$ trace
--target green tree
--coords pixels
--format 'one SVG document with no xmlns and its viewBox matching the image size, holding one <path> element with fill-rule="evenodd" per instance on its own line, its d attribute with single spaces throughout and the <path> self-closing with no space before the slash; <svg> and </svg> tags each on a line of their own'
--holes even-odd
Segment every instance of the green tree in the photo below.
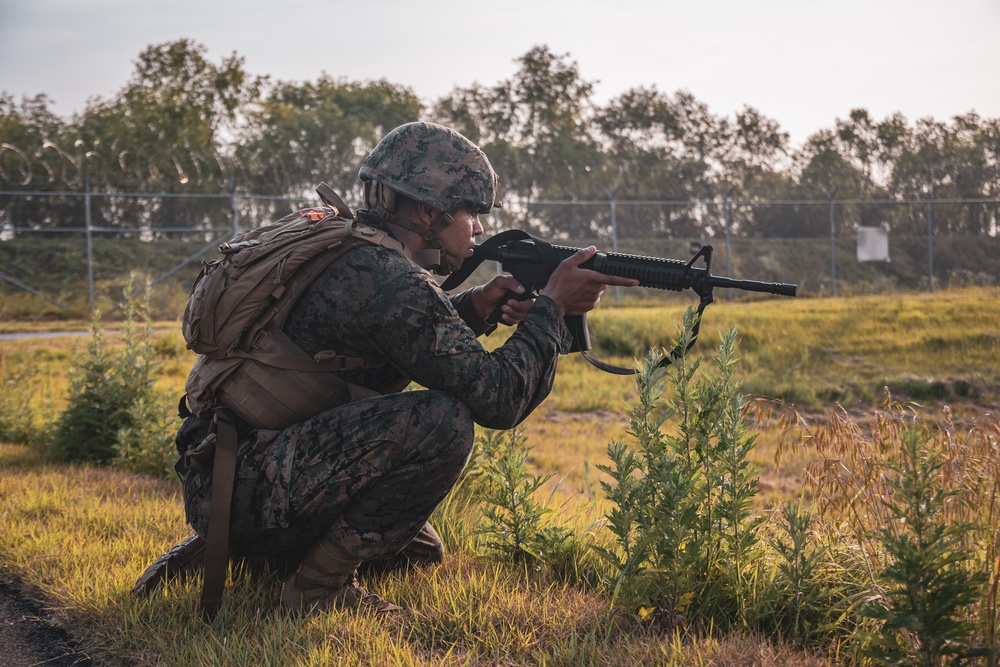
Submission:
<svg viewBox="0 0 1000 667">
<path fill-rule="evenodd" d="M 838 119 L 836 123 L 835 136 L 839 152 L 854 168 L 856 179 L 856 193 L 859 198 L 870 198 L 883 193 L 887 180 L 893 152 L 900 144 L 905 133 L 905 120 L 898 116 L 891 117 L 880 123 L 874 121 L 867 110 L 858 108 L 851 111 L 847 120 Z"/>
<path fill-rule="evenodd" d="M 1000 121 L 984 121 L 975 112 L 955 117 L 950 125 L 930 118 L 918 120 L 908 142 L 900 152 L 893 175 L 893 185 L 900 194 L 908 198 L 979 198 L 996 196 L 1000 139 Z M 952 233 L 986 234 L 996 223 L 996 209 L 987 207 L 971 207 L 952 204 L 935 205 L 935 229 Z M 914 215 L 915 231 L 923 232 L 926 221 Z"/>
<path fill-rule="evenodd" d="M 689 198 L 701 201 L 709 199 L 714 195 L 717 189 L 713 177 L 713 170 L 717 171 L 720 166 L 718 159 L 727 140 L 728 124 L 725 120 L 713 115 L 706 104 L 684 90 L 675 95 L 674 103 L 679 123 L 679 155 L 683 164 L 682 173 Z"/>
<path fill-rule="evenodd" d="M 511 78 L 487 88 L 478 85 L 454 91 L 434 105 L 433 116 L 441 122 L 453 125 L 481 145 L 500 174 L 511 210 L 522 218 L 521 223 L 539 226 L 547 233 L 578 234 L 600 228 L 601 222 L 574 209 L 545 207 L 530 211 L 518 207 L 512 200 L 581 199 L 607 196 L 608 183 L 601 178 L 603 154 L 595 138 L 592 123 L 592 104 L 593 84 L 581 77 L 577 64 L 566 55 L 557 55 L 546 46 L 535 46 L 517 60 L 519 68 Z"/>
<path fill-rule="evenodd" d="M 655 88 L 638 87 L 627 90 L 596 111 L 595 123 L 606 152 L 605 177 L 615 197 L 621 200 L 688 200 L 688 191 L 684 184 L 683 165 L 678 148 L 681 128 L 676 108 L 668 96 Z M 626 205 L 625 213 L 630 218 L 630 228 L 641 234 L 670 238 L 698 237 L 700 230 L 690 208 L 669 205 L 645 206 L 632 211 Z"/>
<path fill-rule="evenodd" d="M 218 65 L 207 60 L 205 47 L 187 39 L 149 46 L 138 57 L 132 77 L 112 99 L 93 99 L 75 123 L 84 151 L 86 173 L 107 174 L 107 181 L 90 181 L 93 188 L 177 192 L 218 192 L 227 186 L 235 171 L 228 155 L 227 141 L 239 126 L 246 108 L 257 99 L 263 79 L 249 75 L 243 68 L 243 59 L 235 54 L 224 58 Z M 155 203 L 121 198 L 101 198 L 97 224 L 112 227 L 118 225 L 143 226 L 152 231 L 160 227 L 201 229 L 216 226 L 228 217 L 226 201 L 214 206 L 193 207 L 181 200 L 169 197 Z"/>
<path fill-rule="evenodd" d="M 176 191 L 218 191 L 230 175 L 224 160 L 227 139 L 236 131 L 248 106 L 256 101 L 264 79 L 252 76 L 245 71 L 242 58 L 233 53 L 216 65 L 207 60 L 205 47 L 186 38 L 149 47 L 139 55 L 132 78 L 112 99 L 105 100 L 98 98 L 90 102 L 75 123 L 81 139 L 97 159 L 119 165 L 116 177 L 121 182 L 108 184 Z"/>
<path fill-rule="evenodd" d="M 17 102 L 13 96 L 3 93 L 0 97 L 0 189 L 13 189 L 62 190 L 72 188 L 74 183 L 79 184 L 80 173 L 66 124 L 49 110 L 50 100 L 43 94 Z M 8 238 L 18 230 L 43 229 L 56 226 L 73 215 L 79 204 L 62 197 L 24 198 L 2 197 L 0 201 L 0 217 L 4 223 L 0 228 Z"/>
<path fill-rule="evenodd" d="M 793 168 L 798 180 L 796 195 L 801 199 L 831 200 L 837 198 L 847 199 L 859 197 L 856 187 L 859 177 L 854 166 L 843 156 L 834 131 L 823 130 L 809 137 L 804 145 L 793 157 Z M 797 221 L 793 219 L 782 230 L 784 236 L 816 236 L 825 234 L 829 231 L 828 211 L 827 207 L 807 206 L 798 208 Z M 838 225 L 844 225 L 844 215 L 840 214 L 834 218 Z M 839 237 L 847 232 L 846 225 L 842 231 L 839 227 L 836 232 Z"/>
<path fill-rule="evenodd" d="M 75 164 L 71 155 L 56 150 L 65 142 L 66 124 L 49 110 L 50 99 L 44 94 L 29 98 L 25 97 L 18 103 L 12 95 L 3 92 L 0 96 L 0 187 L 14 189 L 28 186 L 39 188 L 62 186 L 66 180 L 75 177 Z"/>
<path fill-rule="evenodd" d="M 295 195 L 310 194 L 319 182 L 326 181 L 344 196 L 361 197 L 357 175 L 360 163 L 384 134 L 401 124 L 419 119 L 422 109 L 420 101 L 410 89 L 382 80 L 364 83 L 333 79 L 324 74 L 317 81 L 301 83 L 281 82 L 274 86 L 263 101 L 250 115 L 237 152 L 241 163 L 247 166 L 250 176 L 249 188 L 257 192 Z"/>
<path fill-rule="evenodd" d="M 838 118 L 834 128 L 820 131 L 810 137 L 794 158 L 794 168 L 799 178 L 798 196 L 805 199 L 855 199 L 860 200 L 886 198 L 891 195 L 890 186 L 894 166 L 907 141 L 909 132 L 905 119 L 897 113 L 877 123 L 865 109 L 853 109 L 846 120 Z M 886 223 L 898 224 L 895 217 L 906 212 L 876 207 L 853 204 L 836 207 L 835 216 L 837 237 L 851 235 L 859 225 L 871 226 Z M 808 206 L 800 211 L 805 232 L 819 234 L 829 229 L 828 208 Z"/>
<path fill-rule="evenodd" d="M 668 199 L 681 197 L 675 177 L 678 163 L 672 147 L 680 131 L 679 120 L 669 97 L 655 88 L 638 87 L 627 90 L 596 111 L 595 124 L 608 154 L 607 162 L 616 166 L 616 178 L 610 179 L 619 198 L 634 199 L 656 197 Z"/>
<path fill-rule="evenodd" d="M 775 122 L 751 107 L 744 108 L 732 119 L 715 116 L 705 104 L 686 91 L 680 91 L 672 98 L 652 88 L 637 88 L 628 91 L 597 111 L 595 122 L 608 147 L 609 158 L 606 162 L 617 166 L 615 193 L 624 198 L 649 198 L 698 202 L 692 207 L 664 206 L 653 212 L 644 207 L 642 215 L 651 232 L 668 237 L 698 236 L 704 231 L 716 233 L 723 231 L 725 220 L 721 204 L 727 200 L 775 196 L 787 189 L 788 181 L 780 172 L 782 159 L 787 149 L 788 137 Z M 733 215 L 733 228 L 748 232 L 754 228 L 756 211 L 749 211 L 743 216 Z"/>
<path fill-rule="evenodd" d="M 715 187 L 725 202 L 736 200 L 780 199 L 787 196 L 791 181 L 782 172 L 782 161 L 787 153 L 789 137 L 773 119 L 768 118 L 752 107 L 747 106 L 737 113 L 733 121 L 727 124 L 719 157 L 719 172 L 715 179 Z M 743 235 L 770 235 L 788 223 L 788 209 L 782 206 L 743 208 L 729 206 L 731 232 Z"/>
<path fill-rule="evenodd" d="M 507 98 L 506 116 L 511 119 L 510 132 L 514 141 L 521 146 L 523 159 L 521 184 L 524 191 L 537 196 L 559 198 L 588 196 L 593 190 L 588 176 L 594 172 L 598 153 L 590 131 L 589 120 L 593 83 L 582 79 L 576 63 L 568 59 L 568 54 L 560 56 L 543 47 L 535 47 L 519 59 L 520 68 L 507 88 L 511 94 Z"/>
</svg>

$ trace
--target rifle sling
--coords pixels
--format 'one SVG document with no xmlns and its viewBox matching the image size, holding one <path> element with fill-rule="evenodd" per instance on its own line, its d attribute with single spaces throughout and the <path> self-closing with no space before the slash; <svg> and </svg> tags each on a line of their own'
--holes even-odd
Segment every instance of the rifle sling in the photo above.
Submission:
<svg viewBox="0 0 1000 667">
<path fill-rule="evenodd" d="M 579 350 L 580 354 L 592 365 L 600 370 L 611 374 L 622 375 L 633 375 L 638 372 L 634 369 L 626 368 L 618 366 L 596 359 L 583 350 Z"/>
<path fill-rule="evenodd" d="M 704 310 L 714 299 L 712 288 L 707 288 L 703 293 L 699 291 L 700 299 L 692 329 L 692 335 L 686 349 L 682 349 L 682 343 L 678 342 L 674 349 L 657 364 L 657 367 L 667 367 L 686 353 L 692 349 L 697 341 L 700 330 L 700 326 Z"/>
<path fill-rule="evenodd" d="M 204 581 L 199 606 L 205 620 L 210 621 L 214 619 L 221 606 L 228 566 L 228 547 L 231 509 L 235 480 L 238 440 L 234 414 L 225 405 L 218 405 L 215 410 L 217 423 L 217 443 L 214 459 L 207 544 L 204 562 Z"/>
</svg>

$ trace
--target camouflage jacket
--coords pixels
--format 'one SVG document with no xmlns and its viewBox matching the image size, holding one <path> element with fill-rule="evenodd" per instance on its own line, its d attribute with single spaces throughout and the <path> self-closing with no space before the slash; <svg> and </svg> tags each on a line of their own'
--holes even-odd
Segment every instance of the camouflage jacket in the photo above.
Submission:
<svg viewBox="0 0 1000 667">
<path fill-rule="evenodd" d="M 339 259 L 313 282 L 294 307 L 283 330 L 310 355 L 329 349 L 374 361 L 380 365 L 343 373 L 344 379 L 378 391 L 390 391 L 412 381 L 426 388 L 446 391 L 467 404 L 476 422 L 489 428 L 511 428 L 528 416 L 550 392 L 555 375 L 558 355 L 569 351 L 570 335 L 556 305 L 546 297 L 539 297 L 508 340 L 496 350 L 488 353 L 476 338 L 488 328 L 472 307 L 471 290 L 452 297 L 442 291 L 431 275 L 399 252 L 379 246 L 360 246 Z M 381 219 L 361 211 L 358 222 L 378 226 Z"/>
</svg>

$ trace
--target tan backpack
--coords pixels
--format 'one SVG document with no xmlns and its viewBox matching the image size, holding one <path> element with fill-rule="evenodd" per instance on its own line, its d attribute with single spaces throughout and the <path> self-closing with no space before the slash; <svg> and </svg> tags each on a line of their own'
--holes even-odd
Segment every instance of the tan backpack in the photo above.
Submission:
<svg viewBox="0 0 1000 667">
<path fill-rule="evenodd" d="M 188 348 L 199 354 L 185 386 L 191 410 L 198 415 L 222 401 L 254 428 L 279 429 L 340 404 L 376 394 L 370 390 L 344 381 L 333 372 L 369 366 L 366 360 L 326 351 L 309 356 L 281 331 L 289 312 L 306 288 L 328 265 L 359 244 L 377 244 L 403 251 L 403 246 L 383 231 L 356 223 L 349 207 L 324 182 L 316 190 L 326 205 L 297 211 L 274 223 L 242 234 L 219 246 L 224 257 L 205 263 L 192 288 L 182 321 L 182 330 Z"/>
<path fill-rule="evenodd" d="M 383 231 L 357 224 L 348 206 L 324 183 L 316 190 L 326 205 L 297 211 L 271 225 L 247 232 L 219 246 L 224 257 L 205 264 L 194 284 L 182 320 L 182 331 L 189 348 L 199 354 L 185 386 L 189 408 L 199 416 L 214 411 L 211 432 L 203 441 L 181 453 L 177 471 L 192 469 L 192 458 L 204 467 L 212 460 L 212 491 L 200 607 L 206 618 L 213 619 L 221 606 L 228 561 L 228 542 L 238 449 L 236 415 L 258 429 L 280 429 L 350 401 L 378 394 L 371 390 L 345 381 L 334 372 L 369 365 L 367 360 L 326 351 L 311 357 L 281 331 L 294 304 L 308 286 L 331 263 L 359 244 L 377 244 L 404 252 L 403 246 Z"/>
</svg>

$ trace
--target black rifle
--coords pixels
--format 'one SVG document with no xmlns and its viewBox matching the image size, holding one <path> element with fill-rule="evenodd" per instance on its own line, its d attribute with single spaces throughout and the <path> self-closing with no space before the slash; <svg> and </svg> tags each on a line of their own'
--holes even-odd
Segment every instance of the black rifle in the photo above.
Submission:
<svg viewBox="0 0 1000 667">
<path fill-rule="evenodd" d="M 795 297 L 797 286 L 793 284 L 740 280 L 711 274 L 712 246 L 706 245 L 688 262 L 678 260 L 617 253 L 598 253 L 580 266 L 608 275 L 636 279 L 644 287 L 677 291 L 692 289 L 700 298 L 690 349 L 697 338 L 702 312 L 714 299 L 714 287 L 729 288 Z M 522 295 L 512 292 L 503 300 L 534 298 L 559 263 L 578 252 L 580 248 L 550 244 L 521 230 L 507 230 L 477 245 L 473 256 L 463 262 L 462 267 L 441 284 L 443 289 L 451 290 L 463 283 L 485 259 L 500 263 L 503 271 L 511 274 L 527 291 Z M 591 347 L 586 314 L 564 317 L 573 339 L 572 352 L 578 351 L 599 369 L 618 374 L 633 374 L 634 370 L 611 366 L 590 357 L 587 352 Z M 488 322 L 499 322 L 502 310 L 499 306 L 489 317 Z M 663 360 L 665 366 L 682 351 L 676 350 Z M 704 267 L 694 267 L 699 258 L 704 260 Z"/>
</svg>

